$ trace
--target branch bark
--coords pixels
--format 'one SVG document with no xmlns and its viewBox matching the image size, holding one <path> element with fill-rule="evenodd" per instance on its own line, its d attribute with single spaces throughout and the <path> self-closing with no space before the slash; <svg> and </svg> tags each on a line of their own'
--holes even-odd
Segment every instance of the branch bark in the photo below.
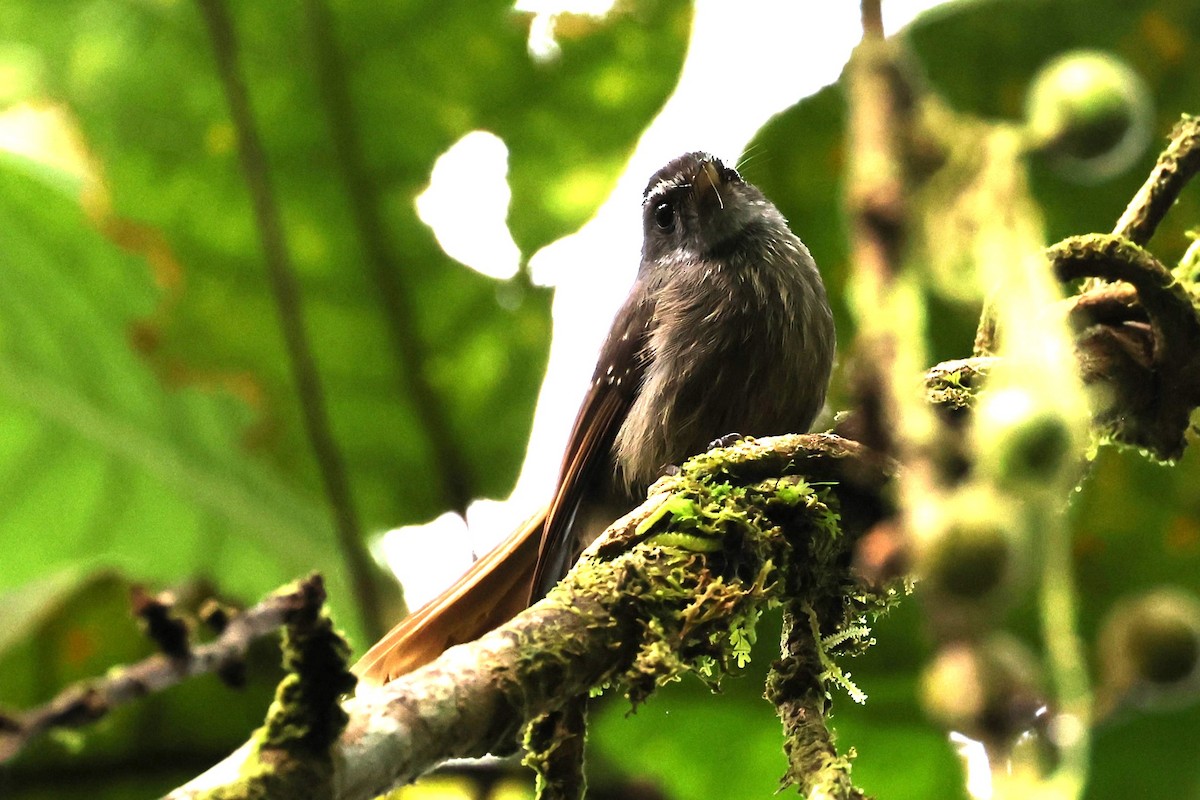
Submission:
<svg viewBox="0 0 1200 800">
<path fill-rule="evenodd" d="M 535 718 L 554 712 L 596 686 L 621 685 L 633 702 L 641 702 L 663 682 L 703 661 L 719 677 L 738 656 L 730 634 L 731 626 L 750 625 L 765 606 L 778 602 L 784 586 L 803 586 L 826 595 L 820 605 L 841 604 L 844 586 L 830 560 L 844 562 L 853 537 L 829 536 L 830 511 L 798 476 L 843 482 L 847 504 L 858 505 L 853 493 L 878 494 L 888 479 L 881 472 L 852 469 L 866 464 L 861 445 L 830 435 L 796 435 L 744 441 L 691 460 L 680 475 L 660 480 L 645 503 L 612 526 L 587 552 L 571 574 L 545 599 L 477 641 L 454 647 L 425 667 L 377 689 L 364 690 L 342 706 L 350 721 L 333 747 L 327 796 L 342 800 L 365 799 L 412 780 L 448 758 L 481 756 L 494 750 L 510 750 L 519 732 Z M 256 745 L 250 744 L 198 779 L 168 795 L 173 800 L 187 798 L 252 796 L 228 792 L 244 773 L 256 771 Z M 720 549 L 705 553 L 655 543 L 661 530 L 687 530 L 694 514 L 719 520 Z"/>
<path fill-rule="evenodd" d="M 811 610 L 798 604 L 785 609 L 781 646 L 781 659 L 774 664 L 768 677 L 766 698 L 776 706 L 785 732 L 785 753 L 789 762 L 782 786 L 795 785 L 803 797 L 822 797 L 864 800 L 866 795 L 851 784 L 850 759 L 837 753 L 832 734 L 825 721 L 829 700 L 821 676 L 824 670 L 820 656 L 821 645 L 810 621 Z"/>
<path fill-rule="evenodd" d="M 1160 155 L 1149 177 L 1136 194 L 1115 226 L 1113 234 L 1144 247 L 1184 187 L 1200 170 L 1200 117 L 1184 115 L 1172 133 L 1170 144 Z"/>
<path fill-rule="evenodd" d="M 72 685 L 44 706 L 16 716 L 0 718 L 0 764 L 17 755 L 30 741 L 54 728 L 77 727 L 93 723 L 119 707 L 137 701 L 149 694 L 159 692 L 193 677 L 210 673 L 227 674 L 241 664 L 252 642 L 275 633 L 290 619 L 308 609 L 320 609 L 325 597 L 323 583 L 319 576 L 311 576 L 272 595 L 257 605 L 233 617 L 215 640 L 200 646 L 188 647 L 174 655 L 159 653 L 140 662 L 110 671 L 105 677 Z"/>
</svg>

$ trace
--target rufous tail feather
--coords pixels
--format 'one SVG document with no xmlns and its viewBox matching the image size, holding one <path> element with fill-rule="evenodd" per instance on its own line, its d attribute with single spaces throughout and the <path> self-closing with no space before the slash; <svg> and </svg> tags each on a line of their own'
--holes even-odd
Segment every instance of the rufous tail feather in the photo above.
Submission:
<svg viewBox="0 0 1200 800">
<path fill-rule="evenodd" d="M 508 621 L 528 605 L 546 511 L 542 510 L 528 520 L 495 548 L 477 560 L 463 577 L 443 593 L 404 619 L 369 650 L 351 669 L 361 681 L 370 684 L 381 685 L 433 661 L 449 647 L 474 640 Z"/>
</svg>

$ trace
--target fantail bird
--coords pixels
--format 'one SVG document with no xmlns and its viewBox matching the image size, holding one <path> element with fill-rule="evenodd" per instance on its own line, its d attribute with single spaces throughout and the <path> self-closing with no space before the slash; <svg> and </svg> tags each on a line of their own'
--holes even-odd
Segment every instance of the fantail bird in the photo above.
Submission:
<svg viewBox="0 0 1200 800">
<path fill-rule="evenodd" d="M 643 195 L 643 248 L 638 276 L 602 347 L 591 384 L 571 433 L 551 504 L 481 559 L 450 589 L 408 617 L 369 650 L 353 669 L 363 682 L 383 683 L 428 663 L 452 645 L 470 641 L 499 626 L 546 593 L 563 576 L 581 552 L 609 523 L 633 508 L 664 469 L 708 448 L 711 442 L 733 432 L 757 436 L 807 431 L 823 404 L 835 353 L 835 327 L 821 276 L 809 252 L 774 205 L 734 169 L 708 153 L 690 152 L 671 161 L 652 176 Z"/>
</svg>

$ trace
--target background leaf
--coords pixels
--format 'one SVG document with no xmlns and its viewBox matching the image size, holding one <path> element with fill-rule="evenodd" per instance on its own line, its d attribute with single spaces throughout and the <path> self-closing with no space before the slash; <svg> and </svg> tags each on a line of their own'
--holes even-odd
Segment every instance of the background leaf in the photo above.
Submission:
<svg viewBox="0 0 1200 800">
<path fill-rule="evenodd" d="M 326 572 L 335 613 L 361 647 L 363 639 L 295 396 L 210 41 L 194 4 L 167 0 L 8 0 L 0 17 L 0 103 L 60 104 L 74 127 L 88 164 L 82 183 L 13 156 L 0 164 L 0 702 L 23 707 L 45 699 L 66 682 L 146 652 L 125 616 L 125 578 L 169 584 L 200 577 L 247 601 L 314 567 Z M 436 158 L 469 131 L 488 129 L 509 147 L 510 229 L 525 258 L 586 221 L 614 184 L 635 142 L 679 78 L 691 15 L 687 6 L 661 0 L 621 4 L 613 16 L 559 18 L 560 55 L 540 63 L 526 53 L 529 18 L 497 0 L 471 4 L 284 1 L 230 4 L 246 82 L 266 152 L 331 418 L 367 533 L 430 518 L 473 497 L 503 495 L 516 477 L 550 334 L 549 296 L 523 275 L 498 283 L 448 259 L 413 209 Z M 950 4 L 908 32 L 928 84 L 959 112 L 1018 121 L 1028 80 L 1053 55 L 1076 46 L 1113 50 L 1135 68 L 1155 95 L 1157 135 L 1200 97 L 1200 75 L 1194 68 L 1200 11 L 1190 0 L 1007 1 Z M 747 675 L 714 698 L 692 680 L 670 687 L 630 719 L 621 700 L 603 700 L 592 741 L 593 786 L 652 783 L 674 798 L 769 796 L 784 768 L 777 722 L 759 692 L 776 636 L 767 622 Z M 1200 467 L 1191 453 L 1175 468 L 1156 467 L 1134 454 L 1104 450 L 1073 505 L 1084 635 L 1090 641 L 1115 598 L 1166 582 L 1200 591 Z M 185 774 L 241 741 L 261 714 L 262 696 L 233 696 L 213 684 L 187 700 L 151 704 L 84 737 L 83 757 L 50 740 L 0 772 L 0 794 L 11 797 L 132 796 L 161 792 L 180 777 L 157 775 L 130 785 L 149 759 L 170 760 Z M 857 748 L 856 779 L 880 798 L 961 797 L 961 775 L 949 743 L 918 711 L 915 681 L 928 655 L 917 602 L 875 625 L 878 645 L 848 668 L 871 699 L 862 707 L 833 698 L 840 746 Z M 844 344 L 852 339 L 844 289 L 847 254 L 840 200 L 844 100 L 834 86 L 779 115 L 760 131 L 743 172 L 780 206 L 823 266 Z M 1091 798 L 1196 791 L 1200 715 L 1190 706 L 1111 720 L 1097 734 Z M 1110 228 L 1154 159 L 1151 151 L 1130 171 L 1092 187 L 1071 184 L 1040 163 L 1032 171 L 1050 237 Z M 932 299 L 931 353 L 947 359 L 968 351 L 978 310 Z M 1200 216 L 1200 199 L 1191 187 L 1152 244 L 1165 260 L 1177 257 Z M 103 647 L 73 663 L 54 646 L 77 628 Z M 1009 626 L 1038 647 L 1033 609 L 1018 608 Z M 734 43 L 717 57 L 746 57 Z M 387 285 L 403 300 L 388 310 Z"/>
<path fill-rule="evenodd" d="M 374 3 L 277 5 L 236 4 L 236 34 L 302 294 L 334 433 L 346 459 L 360 517 L 368 531 L 424 520 L 475 497 L 501 495 L 514 480 L 548 343 L 547 295 L 520 280 L 501 285 L 446 258 L 412 207 L 436 157 L 466 132 L 484 126 L 511 140 L 515 236 L 531 249 L 570 230 L 596 206 L 649 113 L 663 100 L 680 61 L 688 14 L 674 5 L 653 3 L 584 27 L 553 64 L 533 64 L 526 53 L 526 19 L 501 2 L 452 9 L 438 2 L 381 8 Z M 111 344 L 151 383 L 154 379 L 115 337 L 136 320 L 134 342 L 166 383 L 249 400 L 250 409 L 213 415 L 227 441 L 210 449 L 256 461 L 254 481 L 272 481 L 297 496 L 277 503 L 290 513 L 307 508 L 302 531 L 261 530 L 294 565 L 288 575 L 317 565 L 336 573 L 340 559 L 329 543 L 315 466 L 302 430 L 230 122 L 203 27 L 191 3 L 23 3 L 0 24 L 0 38 L 31 46 L 40 54 L 48 96 L 67 104 L 98 163 L 108 198 L 84 195 L 101 228 L 123 245 L 151 259 L 160 294 L 139 275 L 138 304 L 108 318 Z M 59 262 L 23 265 L 42 280 L 73 281 Z M 385 309 L 375 268 L 398 288 L 400 307 Z M 180 547 L 176 562 L 152 573 L 165 577 L 185 572 L 193 555 Z M 59 519 L 55 539 L 76 544 L 85 534 Z M 101 366 L 84 352 L 61 360 L 66 369 Z M 68 287 L 83 294 L 126 293 L 122 286 Z M 279 576 L 259 573 L 251 594 L 277 585 Z M 72 399 L 55 396 L 36 401 L 57 413 Z M 323 542 L 323 549 L 298 551 L 305 538 Z M 42 231 L 35 240 L 53 247 L 54 233 Z M 143 388 L 115 378 L 114 383 L 144 396 Z M 401 341 L 389 334 L 389 319 L 396 320 Z M 46 553 L 30 565 L 50 567 Z M 352 156 L 336 142 L 349 137 Z M 348 596 L 334 590 L 335 606 Z"/>
<path fill-rule="evenodd" d="M 4 571 L 0 574 L 0 589 L 10 589 L 64 565 L 111 564 L 147 579 L 170 580 L 185 576 L 213 576 L 228 591 L 250 596 L 325 562 L 336 561 L 327 519 L 317 499 L 304 496 L 265 470 L 242 446 L 241 433 L 251 413 L 233 398 L 186 387 L 166 388 L 129 344 L 126 325 L 155 306 L 156 294 L 143 261 L 120 252 L 88 226 L 75 200 L 13 158 L 0 162 L 0 253 L 7 286 L 0 303 L 3 334 L 0 367 L 0 414 L 4 415 L 3 510 Z"/>
</svg>

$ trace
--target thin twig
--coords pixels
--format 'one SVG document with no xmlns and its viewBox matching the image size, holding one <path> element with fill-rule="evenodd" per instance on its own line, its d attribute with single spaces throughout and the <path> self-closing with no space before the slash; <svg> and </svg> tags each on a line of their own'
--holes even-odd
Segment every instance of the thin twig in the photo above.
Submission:
<svg viewBox="0 0 1200 800">
<path fill-rule="evenodd" d="M 163 691 L 187 679 L 204 674 L 228 672 L 234 664 L 242 662 L 251 644 L 258 639 L 273 634 L 301 609 L 313 603 L 320 605 L 325 598 L 321 576 L 314 575 L 270 596 L 255 606 L 232 618 L 217 639 L 202 645 L 188 648 L 183 655 L 173 657 L 160 652 L 138 663 L 112 670 L 104 677 L 71 685 L 42 707 L 0 721 L 0 764 L 13 757 L 35 738 L 55 728 L 76 727 L 92 723 L 119 707 Z"/>
<path fill-rule="evenodd" d="M 882 0 L 864 0 L 861 4 L 861 25 L 865 38 L 884 38 L 884 29 L 882 17 Z"/>
<path fill-rule="evenodd" d="M 849 182 L 851 219 L 856 273 L 869 282 L 874 292 L 883 292 L 900 271 L 905 234 L 907 209 L 903 169 L 903 138 L 912 115 L 911 100 L 898 69 L 896 54 L 882 36 L 882 29 L 867 28 L 852 61 L 849 90 L 850 101 L 849 144 L 853 157 Z M 864 24 L 874 21 L 867 8 L 878 3 L 867 0 L 863 4 Z"/>
<path fill-rule="evenodd" d="M 334 37 L 335 22 L 324 0 L 306 0 L 305 7 L 315 58 L 315 72 L 329 126 L 336 164 L 350 202 L 352 215 L 378 295 L 396 363 L 397 378 L 406 384 L 404 395 L 412 399 L 425 443 L 432 454 L 430 468 L 425 474 L 436 491 L 439 504 L 463 513 L 472 499 L 467 470 L 440 401 L 423 368 L 429 358 L 414 320 L 415 311 L 404 282 L 405 269 L 383 219 L 377 183 L 372 180 L 365 160 L 343 59 Z"/>
<path fill-rule="evenodd" d="M 1146 245 L 1187 182 L 1200 171 L 1200 117 L 1184 115 L 1173 130 L 1169 145 L 1160 155 L 1150 175 L 1131 201 L 1114 228 L 1113 234 L 1127 239 L 1139 245 Z"/>
<path fill-rule="evenodd" d="M 385 630 L 374 571 L 362 534 L 343 457 L 332 432 L 323 388 L 304 323 L 299 285 L 293 269 L 271 183 L 267 159 L 257 128 L 240 66 L 232 20 L 224 0 L 197 0 L 207 24 L 219 75 L 236 132 L 243 174 L 252 202 L 271 287 L 284 336 L 291 373 L 299 398 L 306 434 L 315 456 L 333 517 L 339 547 L 351 578 L 353 590 L 366 632 L 373 638 Z"/>
<path fill-rule="evenodd" d="M 972 350 L 972 357 L 987 357 L 996 355 L 999 349 L 997 326 L 997 310 L 995 306 L 994 298 L 988 297 L 984 302 L 980 315 Z"/>
<path fill-rule="evenodd" d="M 847 178 L 847 214 L 851 230 L 852 262 L 859 330 L 851 373 L 858 408 L 860 440 L 879 453 L 895 455 L 903 437 L 896 382 L 907 341 L 917 332 L 897 330 L 897 320 L 913 318 L 898 311 L 908 295 L 897 291 L 907 233 L 908 204 L 906 200 L 905 143 L 913 122 L 913 99 L 893 44 L 884 39 L 878 0 L 862 1 L 863 38 L 852 57 L 846 73 L 849 111 L 847 151 L 851 154 Z"/>
<path fill-rule="evenodd" d="M 1073 542 L 1066 518 L 1060 514 L 1044 516 L 1038 531 L 1044 542 L 1038 597 L 1043 636 L 1046 643 L 1049 672 L 1054 683 L 1058 720 L 1076 728 L 1058 742 L 1059 763 L 1048 778 L 1048 783 L 1059 791 L 1051 796 L 1081 798 L 1090 770 L 1093 711 L 1093 695 L 1091 691 L 1085 644 L 1079 631 L 1078 618 L 1079 599 L 1075 584 Z"/>
<path fill-rule="evenodd" d="M 832 800 L 863 800 L 864 795 L 850 780 L 850 759 L 838 755 L 827 721 L 828 699 L 822 679 L 823 668 L 807 613 L 800 603 L 792 603 L 785 609 L 780 661 L 773 664 L 767 680 L 766 698 L 776 706 L 785 734 L 784 750 L 788 761 L 788 768 L 783 780 L 783 786 L 794 785 L 802 796 L 828 798 Z"/>
</svg>

